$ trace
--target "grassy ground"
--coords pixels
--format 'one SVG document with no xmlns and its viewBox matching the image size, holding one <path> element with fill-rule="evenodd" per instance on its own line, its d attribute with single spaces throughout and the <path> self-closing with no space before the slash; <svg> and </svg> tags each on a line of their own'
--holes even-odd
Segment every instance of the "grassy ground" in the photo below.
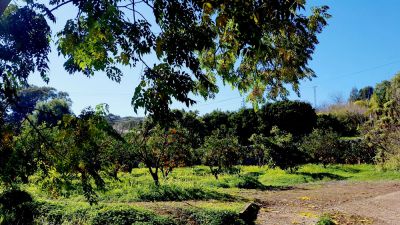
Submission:
<svg viewBox="0 0 400 225">
<path fill-rule="evenodd" d="M 208 167 L 200 166 L 189 168 L 178 168 L 166 179 L 161 180 L 161 187 L 155 187 L 151 177 L 145 168 L 134 169 L 132 173 L 123 173 L 119 174 L 120 181 L 112 180 L 107 180 L 107 190 L 99 192 L 99 204 L 95 206 L 88 206 L 80 190 L 70 186 L 70 196 L 54 196 L 43 190 L 33 178 L 33 184 L 23 187 L 32 194 L 36 200 L 42 203 L 41 210 L 45 216 L 41 218 L 39 223 L 59 224 L 53 221 L 63 221 L 67 224 L 107 224 L 103 222 L 108 219 L 115 222 L 110 224 L 125 224 L 120 221 L 129 218 L 143 218 L 136 221 L 144 222 L 142 224 L 185 224 L 191 221 L 195 224 L 239 224 L 243 222 L 239 217 L 239 213 L 249 202 L 253 201 L 252 196 L 242 196 L 240 189 L 256 189 L 263 191 L 284 189 L 299 184 L 313 182 L 320 182 L 336 180 L 361 181 L 392 180 L 400 180 L 400 173 L 396 171 L 382 171 L 371 165 L 333 165 L 325 167 L 318 165 L 303 165 L 296 172 L 292 173 L 278 169 L 270 169 L 266 167 L 248 166 L 239 167 L 241 173 L 233 174 L 222 174 L 218 181 L 210 173 Z M 124 221 L 128 224 L 133 221 Z"/>
</svg>

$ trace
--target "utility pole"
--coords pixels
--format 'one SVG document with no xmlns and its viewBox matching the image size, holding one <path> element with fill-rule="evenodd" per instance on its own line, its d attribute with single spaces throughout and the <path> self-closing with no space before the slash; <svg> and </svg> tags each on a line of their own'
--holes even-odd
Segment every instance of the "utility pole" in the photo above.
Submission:
<svg viewBox="0 0 400 225">
<path fill-rule="evenodd" d="M 316 90 L 317 86 L 313 86 L 314 94 L 314 108 L 317 109 L 317 97 Z"/>
</svg>

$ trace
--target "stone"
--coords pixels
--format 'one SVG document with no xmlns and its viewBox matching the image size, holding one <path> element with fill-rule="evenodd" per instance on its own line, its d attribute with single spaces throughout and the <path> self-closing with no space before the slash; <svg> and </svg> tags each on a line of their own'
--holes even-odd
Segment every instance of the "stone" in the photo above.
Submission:
<svg viewBox="0 0 400 225">
<path fill-rule="evenodd" d="M 252 224 L 257 218 L 258 213 L 261 207 L 259 204 L 255 203 L 251 203 L 247 204 L 243 211 L 241 211 L 239 215 L 240 219 L 244 220 L 247 224 Z"/>
</svg>

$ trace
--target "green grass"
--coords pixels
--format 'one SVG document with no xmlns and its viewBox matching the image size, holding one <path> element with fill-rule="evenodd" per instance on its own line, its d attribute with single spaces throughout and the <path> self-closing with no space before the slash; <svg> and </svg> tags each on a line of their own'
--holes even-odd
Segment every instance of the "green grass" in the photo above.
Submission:
<svg viewBox="0 0 400 225">
<path fill-rule="evenodd" d="M 206 166 L 198 166 L 191 168 L 178 168 L 166 179 L 161 179 L 161 187 L 156 187 L 146 169 L 142 168 L 134 169 L 132 173 L 119 173 L 119 181 L 111 179 L 106 180 L 107 189 L 104 191 L 99 191 L 99 202 L 130 202 L 153 201 L 215 200 L 224 201 L 233 201 L 244 200 L 237 194 L 240 189 L 250 189 L 267 190 L 271 188 L 291 186 L 304 183 L 320 182 L 336 180 L 359 181 L 400 180 L 400 172 L 396 171 L 385 171 L 379 170 L 376 166 L 363 164 L 359 165 L 330 165 L 325 168 L 321 165 L 309 164 L 300 167 L 298 170 L 292 173 L 277 168 L 271 169 L 266 167 L 250 166 L 240 166 L 240 174 L 222 174 L 218 180 L 213 177 Z M 43 190 L 37 184 L 41 182 L 34 180 L 31 184 L 24 187 L 27 191 L 31 193 L 38 199 L 46 200 L 52 199 L 48 192 Z M 78 188 L 70 190 L 70 195 L 66 197 L 60 196 L 56 199 L 61 200 L 66 199 L 79 202 L 85 200 L 80 189 Z"/>
<path fill-rule="evenodd" d="M 291 173 L 277 169 L 269 170 L 259 178 L 260 182 L 265 185 L 278 186 L 290 186 L 305 183 L 327 181 L 337 180 L 360 181 L 394 180 L 400 180 L 400 173 L 397 171 L 383 171 L 373 165 L 362 164 L 360 165 L 330 165 L 325 168 L 320 165 L 309 164 L 300 167 L 298 171 Z"/>
<path fill-rule="evenodd" d="M 33 183 L 23 187 L 31 193 L 38 202 L 42 202 L 45 214 L 41 219 L 45 222 L 47 220 L 76 221 L 72 224 L 96 224 L 96 217 L 102 224 L 107 218 L 114 221 L 127 219 L 128 223 L 133 222 L 128 219 L 138 217 L 139 224 L 186 224 L 189 220 L 194 221 L 198 224 L 211 224 L 242 223 L 238 217 L 239 213 L 247 203 L 253 200 L 250 196 L 240 196 L 241 189 L 255 189 L 261 191 L 291 187 L 298 184 L 339 180 L 356 181 L 400 180 L 400 172 L 394 171 L 383 171 L 372 165 L 330 165 L 325 168 L 320 165 L 309 164 L 302 166 L 295 172 L 291 173 L 277 168 L 271 169 L 266 167 L 248 166 L 240 166 L 240 174 L 222 174 L 217 181 L 207 167 L 201 166 L 190 168 L 178 168 L 166 179 L 161 179 L 161 187 L 156 187 L 146 169 L 142 168 L 134 169 L 132 173 L 119 173 L 119 180 L 106 179 L 107 190 L 98 192 L 99 205 L 91 206 L 86 202 L 79 188 L 73 187 L 70 195 L 54 197 L 40 188 L 40 183 L 33 177 Z"/>
</svg>

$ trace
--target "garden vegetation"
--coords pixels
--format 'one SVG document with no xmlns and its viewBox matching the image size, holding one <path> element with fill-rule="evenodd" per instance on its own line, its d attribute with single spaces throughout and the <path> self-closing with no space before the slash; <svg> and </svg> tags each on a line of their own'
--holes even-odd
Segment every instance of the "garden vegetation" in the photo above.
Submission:
<svg viewBox="0 0 400 225">
<path fill-rule="evenodd" d="M 242 189 L 266 190 L 283 188 L 303 182 L 348 179 L 395 179 L 400 168 L 400 76 L 396 75 L 392 80 L 351 92 L 349 102 L 317 111 L 309 103 L 285 100 L 290 86 L 297 94 L 300 80 L 313 78 L 315 74 L 308 64 L 318 42 L 317 35 L 323 31 L 329 17 L 327 6 L 316 7 L 305 13 L 305 1 L 290 0 L 250 1 L 145 0 L 141 1 L 51 0 L 43 4 L 30 0 L 12 4 L 8 1 L 0 1 L 0 134 L 0 224 L 252 224 L 241 212 L 242 207 L 253 199 L 244 198 L 237 194 Z M 36 87 L 28 84 L 28 77 L 36 71 L 48 83 L 50 43 L 53 37 L 49 22 L 57 23 L 54 13 L 69 3 L 75 11 L 54 38 L 58 53 L 65 58 L 64 69 L 70 73 L 80 73 L 90 77 L 102 70 L 112 81 L 119 82 L 123 75 L 120 66 L 136 67 L 140 62 L 145 68 L 132 98 L 133 110 L 143 108 L 147 115 L 144 119 L 115 130 L 115 115 L 110 115 L 106 104 L 84 109 L 80 114 L 74 114 L 71 109 L 72 102 L 67 93 L 47 87 Z M 253 103 L 253 108 L 243 108 L 235 112 L 215 111 L 206 115 L 170 109 L 172 102 L 177 101 L 189 106 L 196 103 L 191 96 L 196 95 L 206 99 L 213 98 L 217 92 L 219 79 L 247 96 L 247 100 Z M 155 55 L 158 61 L 152 66 L 145 60 L 148 55 Z M 377 164 L 386 171 L 376 172 L 372 163 Z M 148 202 L 165 202 L 162 208 Z M 150 10 L 149 16 L 142 10 Z"/>
</svg>

